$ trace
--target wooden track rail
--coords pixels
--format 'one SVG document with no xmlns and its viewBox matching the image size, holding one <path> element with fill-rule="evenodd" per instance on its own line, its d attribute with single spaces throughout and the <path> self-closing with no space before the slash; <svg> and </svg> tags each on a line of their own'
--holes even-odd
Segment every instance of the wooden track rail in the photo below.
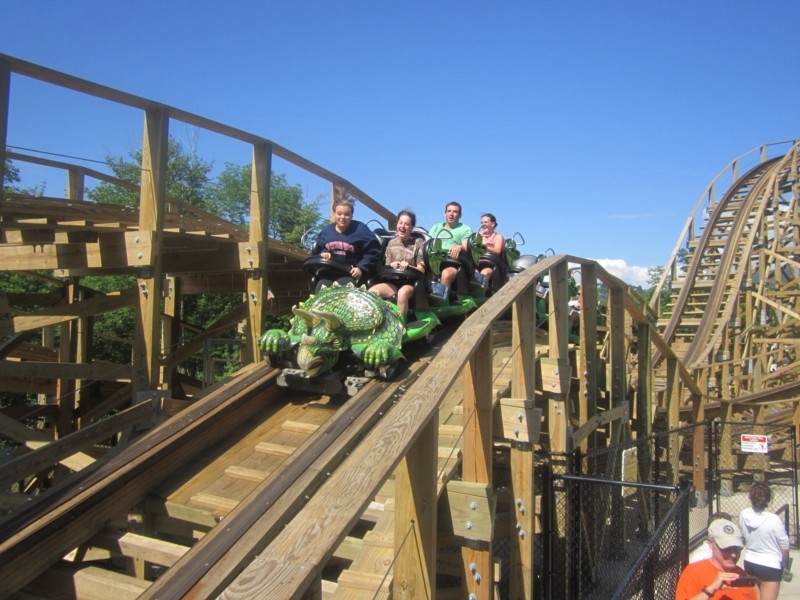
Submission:
<svg viewBox="0 0 800 600">
<path fill-rule="evenodd" d="M 800 371 L 800 358 L 797 340 L 800 335 L 800 263 L 797 259 L 799 245 L 797 196 L 800 189 L 800 148 L 796 141 L 762 147 L 734 161 L 709 186 L 687 222 L 653 298 L 653 310 L 669 289 L 670 300 L 662 317 L 665 322 L 663 336 L 691 370 L 693 378 L 708 388 L 708 395 L 723 408 L 713 412 L 727 420 L 734 419 L 737 413 L 755 411 L 755 418 L 772 419 L 755 401 L 745 403 L 740 397 L 785 399 L 787 386 L 792 387 Z M 693 418 L 701 420 L 706 412 L 703 407 L 684 398 L 681 404 L 693 406 Z M 733 182 L 717 196 L 719 179 L 729 173 Z M 754 163 L 743 175 L 739 174 L 741 163 Z M 705 215 L 697 238 L 695 228 L 701 213 Z M 657 351 L 652 360 L 658 366 L 663 357 Z M 795 406 L 794 425 L 800 425 L 800 419 Z"/>
</svg>

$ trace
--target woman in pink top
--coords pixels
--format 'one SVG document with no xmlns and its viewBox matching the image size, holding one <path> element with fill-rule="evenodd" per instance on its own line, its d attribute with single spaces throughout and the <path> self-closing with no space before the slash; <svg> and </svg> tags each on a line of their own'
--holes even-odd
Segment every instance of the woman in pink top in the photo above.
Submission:
<svg viewBox="0 0 800 600">
<path fill-rule="evenodd" d="M 484 213 L 481 218 L 480 234 L 487 251 L 497 255 L 498 257 L 502 255 L 505 244 L 504 236 L 495 230 L 497 223 L 496 217 L 490 213 Z M 486 266 L 479 271 L 485 278 L 486 283 L 484 287 L 488 287 L 491 278 L 494 270 L 491 266 Z"/>
</svg>

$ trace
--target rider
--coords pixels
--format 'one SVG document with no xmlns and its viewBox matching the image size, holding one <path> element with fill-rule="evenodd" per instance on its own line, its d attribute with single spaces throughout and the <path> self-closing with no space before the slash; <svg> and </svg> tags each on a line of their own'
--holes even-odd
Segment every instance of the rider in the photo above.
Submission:
<svg viewBox="0 0 800 600">
<path fill-rule="evenodd" d="M 396 236 L 388 242 L 385 252 L 385 264 L 397 270 L 415 269 L 421 273 L 425 273 L 423 248 L 425 241 L 421 238 L 411 238 L 411 234 L 416 224 L 416 215 L 412 211 L 405 209 L 398 213 L 396 229 Z M 381 282 L 369 288 L 386 300 L 396 294 L 397 306 L 405 318 L 409 308 L 409 300 L 413 293 L 414 289 L 413 285 L 407 283 L 401 285 L 391 282 Z"/>
<path fill-rule="evenodd" d="M 459 221 L 463 210 L 459 202 L 451 201 L 446 206 L 444 222 L 435 224 L 430 230 L 431 237 L 436 238 L 438 234 L 445 230 L 449 231 L 452 236 L 441 236 L 442 249 L 448 251 L 450 259 L 462 262 L 470 274 L 476 269 L 471 263 L 467 249 L 467 242 L 472 233 L 471 227 Z M 451 286 L 457 276 L 457 269 L 453 267 L 445 267 L 440 274 L 440 282 L 447 286 Z"/>
<path fill-rule="evenodd" d="M 380 257 L 382 249 L 379 241 L 373 232 L 362 222 L 353 220 L 354 204 L 350 199 L 336 199 L 333 204 L 334 222 L 326 226 L 320 233 L 312 250 L 312 254 L 317 255 L 326 260 L 334 259 L 342 261 L 350 265 L 349 275 L 357 285 L 364 283 L 374 272 Z"/>
<path fill-rule="evenodd" d="M 480 233 L 482 237 L 483 244 L 488 252 L 501 258 L 505 245 L 505 241 L 504 236 L 495 230 L 497 224 L 496 217 L 491 213 L 484 213 L 481 218 L 481 222 Z M 484 265 L 480 272 L 485 278 L 484 288 L 488 288 L 494 271 L 494 267 L 490 265 Z M 496 281 L 494 287 L 499 287 Z"/>
</svg>

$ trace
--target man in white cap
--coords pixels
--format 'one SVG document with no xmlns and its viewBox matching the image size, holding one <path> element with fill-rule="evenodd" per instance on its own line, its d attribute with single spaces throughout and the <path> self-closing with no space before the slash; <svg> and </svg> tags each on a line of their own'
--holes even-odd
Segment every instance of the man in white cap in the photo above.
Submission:
<svg viewBox="0 0 800 600">
<path fill-rule="evenodd" d="M 675 600 L 707 600 L 711 598 L 715 600 L 759 600 L 755 579 L 747 576 L 746 572 L 737 565 L 743 546 L 742 532 L 735 523 L 727 519 L 716 519 L 709 525 L 707 534 L 712 553 L 711 558 L 692 563 L 686 566 L 681 575 L 676 589 Z"/>
</svg>

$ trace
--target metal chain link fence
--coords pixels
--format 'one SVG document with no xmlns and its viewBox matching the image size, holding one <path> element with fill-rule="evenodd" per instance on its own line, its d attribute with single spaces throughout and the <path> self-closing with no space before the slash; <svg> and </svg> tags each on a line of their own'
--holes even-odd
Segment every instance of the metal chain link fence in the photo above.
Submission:
<svg viewBox="0 0 800 600">
<path fill-rule="evenodd" d="M 730 513 L 734 519 L 750 503 L 746 493 L 754 480 L 767 481 L 773 490 L 772 510 L 783 516 L 793 547 L 797 547 L 797 507 L 796 446 L 793 426 L 781 425 L 727 424 L 710 421 L 582 453 L 541 453 L 539 489 L 543 489 L 542 508 L 545 530 L 538 572 L 542 573 L 541 597 L 550 599 L 671 598 L 680 572 L 686 562 L 690 536 L 698 543 L 703 539 L 710 514 L 720 510 Z M 754 452 L 748 444 L 757 444 L 765 438 L 768 447 L 765 453 Z"/>
<path fill-rule="evenodd" d="M 736 522 L 742 510 L 750 507 L 749 490 L 754 482 L 761 481 L 768 484 L 772 493 L 769 510 L 779 515 L 783 520 L 792 548 L 799 548 L 798 522 L 797 449 L 795 428 L 791 425 L 779 425 L 715 421 L 711 423 L 712 430 L 712 478 L 709 487 L 711 502 L 714 512 L 721 511 L 729 513 Z"/>
</svg>

